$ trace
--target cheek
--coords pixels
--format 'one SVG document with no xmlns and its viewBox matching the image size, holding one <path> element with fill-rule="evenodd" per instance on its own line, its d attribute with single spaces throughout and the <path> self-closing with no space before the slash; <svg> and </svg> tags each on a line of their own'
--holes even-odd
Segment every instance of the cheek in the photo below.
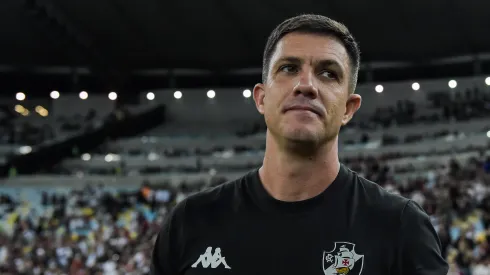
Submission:
<svg viewBox="0 0 490 275">
<path fill-rule="evenodd" d="M 280 104 L 279 100 L 273 93 L 269 93 L 268 95 L 264 97 L 264 115 L 272 116 L 276 116 L 278 111 L 279 109 L 280 111 Z"/>
<path fill-rule="evenodd" d="M 273 123 L 278 117 L 277 112 L 277 108 L 269 102 L 270 103 L 264 102 L 264 118 L 267 124 L 268 123 Z"/>
<path fill-rule="evenodd" d="M 340 113 L 344 113 L 343 109 L 345 109 L 346 99 L 344 95 L 345 92 L 341 89 L 333 87 L 328 87 L 326 91 L 328 91 L 327 93 L 323 94 L 323 101 L 325 104 L 326 108 L 328 112 L 333 112 L 338 114 Z"/>
<path fill-rule="evenodd" d="M 265 122 L 268 128 L 276 128 L 276 125 L 280 124 L 281 115 L 280 112 L 280 101 L 271 94 L 267 94 L 269 95 L 264 98 L 264 102 L 263 109 L 264 113 L 263 114 Z"/>
<path fill-rule="evenodd" d="M 345 111 L 345 102 L 341 101 L 344 99 L 335 97 L 332 97 L 325 102 L 326 108 L 327 113 L 326 122 L 331 125 L 341 125 L 344 117 Z"/>
<path fill-rule="evenodd" d="M 341 109 L 340 99 L 339 99 L 336 97 L 331 95 L 325 98 L 325 104 L 327 113 L 330 118 L 334 118 L 333 117 L 342 113 Z"/>
</svg>

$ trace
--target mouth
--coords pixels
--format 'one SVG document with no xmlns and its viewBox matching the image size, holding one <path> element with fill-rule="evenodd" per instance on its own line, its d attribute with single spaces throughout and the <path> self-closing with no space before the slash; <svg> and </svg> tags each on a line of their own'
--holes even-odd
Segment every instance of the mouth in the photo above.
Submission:
<svg viewBox="0 0 490 275">
<path fill-rule="evenodd" d="M 286 108 L 284 112 L 295 111 L 308 111 L 313 113 L 321 117 L 322 117 L 322 113 L 316 109 L 312 107 L 308 106 L 293 106 Z"/>
</svg>

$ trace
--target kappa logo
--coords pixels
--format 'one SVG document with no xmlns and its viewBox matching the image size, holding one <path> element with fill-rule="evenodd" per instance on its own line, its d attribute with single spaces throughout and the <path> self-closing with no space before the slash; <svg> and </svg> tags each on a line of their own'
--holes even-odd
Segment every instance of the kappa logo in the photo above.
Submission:
<svg viewBox="0 0 490 275">
<path fill-rule="evenodd" d="M 360 275 L 362 272 L 364 261 L 364 255 L 357 254 L 354 249 L 355 244 L 346 242 L 336 242 L 333 251 L 323 253 L 323 270 L 325 275 Z"/>
<path fill-rule="evenodd" d="M 217 247 L 214 251 L 214 255 L 212 252 L 212 247 L 208 247 L 205 253 L 200 255 L 199 259 L 190 267 L 194 268 L 198 267 L 199 264 L 201 264 L 203 268 L 216 268 L 222 265 L 227 269 L 231 269 L 231 267 L 226 263 L 225 258 L 226 257 L 222 257 L 221 252 L 221 248 Z"/>
</svg>

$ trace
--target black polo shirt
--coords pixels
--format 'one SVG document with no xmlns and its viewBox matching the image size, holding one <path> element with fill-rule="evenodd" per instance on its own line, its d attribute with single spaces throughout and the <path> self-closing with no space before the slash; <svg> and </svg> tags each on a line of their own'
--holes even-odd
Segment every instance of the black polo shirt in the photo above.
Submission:
<svg viewBox="0 0 490 275">
<path fill-rule="evenodd" d="M 332 184 L 322 193 L 314 198 L 297 202 L 287 202 L 279 201 L 270 196 L 261 183 L 257 169 L 236 180 L 191 196 L 176 206 L 168 216 L 158 237 L 153 252 L 151 275 L 195 275 L 214 274 L 269 275 L 273 274 L 290 275 L 308 274 L 315 275 L 347 274 L 352 275 L 369 274 L 446 275 L 449 268 L 441 255 L 441 246 L 438 237 L 425 212 L 414 201 L 389 193 L 376 184 L 361 177 L 341 164 L 340 172 Z"/>
</svg>

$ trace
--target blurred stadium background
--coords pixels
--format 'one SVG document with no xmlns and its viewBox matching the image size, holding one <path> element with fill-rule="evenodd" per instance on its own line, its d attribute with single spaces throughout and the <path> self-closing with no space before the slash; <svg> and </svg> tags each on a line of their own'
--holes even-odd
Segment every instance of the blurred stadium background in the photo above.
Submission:
<svg viewBox="0 0 490 275">
<path fill-rule="evenodd" d="M 361 43 L 362 60 L 358 92 L 363 98 L 363 106 L 351 124 L 342 130 L 340 141 L 341 160 L 351 169 L 391 190 L 416 201 L 430 214 L 441 239 L 444 253 L 451 265 L 451 274 L 490 274 L 490 43 L 488 32 L 490 3 L 476 0 L 350 1 L 224 1 L 121 1 L 3 0 L 0 4 L 0 257 L 0 274 L 148 274 L 151 246 L 162 219 L 170 208 L 189 194 L 230 180 L 261 164 L 264 148 L 265 124 L 255 109 L 251 95 L 252 86 L 260 80 L 262 51 L 269 32 L 285 18 L 306 12 L 323 14 L 345 23 Z"/>
</svg>

